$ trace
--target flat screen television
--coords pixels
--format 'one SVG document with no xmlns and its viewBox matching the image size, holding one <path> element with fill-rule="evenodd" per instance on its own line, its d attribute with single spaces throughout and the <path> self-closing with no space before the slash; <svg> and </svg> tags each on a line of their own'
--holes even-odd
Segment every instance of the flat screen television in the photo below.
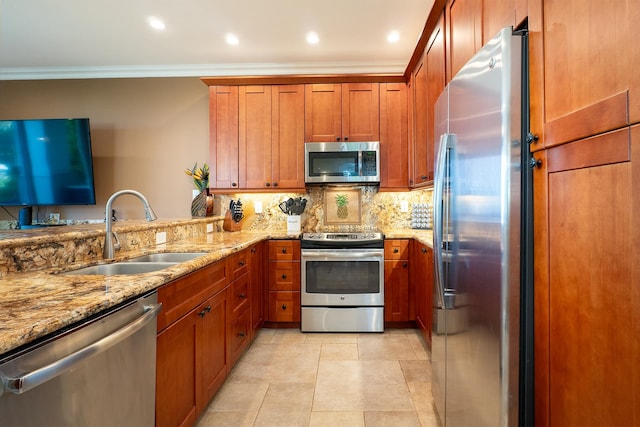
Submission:
<svg viewBox="0 0 640 427">
<path fill-rule="evenodd" d="M 89 119 L 87 118 L 67 119 L 0 120 L 0 206 L 84 205 L 96 204 Z"/>
</svg>

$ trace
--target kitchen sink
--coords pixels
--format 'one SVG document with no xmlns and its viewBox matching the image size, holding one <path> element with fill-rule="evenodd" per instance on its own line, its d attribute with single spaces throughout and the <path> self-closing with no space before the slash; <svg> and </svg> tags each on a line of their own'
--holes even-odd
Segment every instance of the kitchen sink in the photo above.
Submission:
<svg viewBox="0 0 640 427">
<path fill-rule="evenodd" d="M 120 275 L 132 275 L 153 272 L 177 265 L 177 262 L 118 262 L 110 264 L 104 264 L 91 266 L 62 273 L 65 275 L 103 275 L 107 276 Z"/>
<path fill-rule="evenodd" d="M 149 263 L 162 262 L 179 263 L 188 261 L 201 256 L 207 255 L 207 252 L 195 252 L 191 253 L 187 252 L 183 253 L 175 252 L 168 252 L 164 253 L 158 253 L 145 255 L 133 258 L 126 262 L 138 262 Z"/>
</svg>

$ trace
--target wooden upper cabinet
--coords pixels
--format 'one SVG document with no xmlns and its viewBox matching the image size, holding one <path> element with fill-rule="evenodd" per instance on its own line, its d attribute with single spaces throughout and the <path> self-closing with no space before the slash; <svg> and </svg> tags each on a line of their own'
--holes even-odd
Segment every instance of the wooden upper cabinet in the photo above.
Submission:
<svg viewBox="0 0 640 427">
<path fill-rule="evenodd" d="M 239 177 L 238 172 L 238 88 L 234 86 L 209 86 L 210 141 L 210 187 L 227 189 L 238 188 Z"/>
<path fill-rule="evenodd" d="M 433 181 L 435 136 L 434 131 L 434 124 L 435 104 L 446 84 L 446 68 L 444 34 L 444 17 L 442 14 L 430 37 L 424 54 L 415 69 L 412 77 L 413 89 L 413 116 L 412 167 L 413 175 L 411 179 L 413 187 L 429 184 Z"/>
<path fill-rule="evenodd" d="M 501 30 L 506 27 L 510 26 L 516 28 L 528 15 L 528 0 L 482 0 L 483 12 L 483 26 L 482 26 L 484 45 Z"/>
<path fill-rule="evenodd" d="M 239 184 L 240 188 L 263 188 L 271 185 L 271 143 L 272 133 L 271 120 L 272 116 L 271 112 L 272 104 L 271 100 L 272 94 L 271 86 L 239 86 Z"/>
<path fill-rule="evenodd" d="M 255 85 L 255 86 L 239 86 L 239 132 L 238 143 L 239 189 L 269 189 L 273 188 L 292 189 L 304 189 L 304 85 Z"/>
<path fill-rule="evenodd" d="M 544 48 L 537 51 L 544 61 L 544 146 L 551 146 L 597 134 L 621 127 L 640 119 L 640 103 L 638 96 L 640 89 L 638 70 L 640 63 L 640 49 L 634 48 L 637 43 L 633 29 L 640 17 L 640 2 L 580 0 L 542 1 L 542 11 L 536 18 L 543 21 L 542 27 Z M 540 61 L 541 57 L 532 57 L 531 62 Z M 539 28 L 539 22 L 532 22 L 533 28 Z"/>
<path fill-rule="evenodd" d="M 343 84 L 306 84 L 305 89 L 305 142 L 360 141 L 379 141 L 379 83 L 345 83 Z"/>
<path fill-rule="evenodd" d="M 450 0 L 447 4 L 447 38 L 448 54 L 447 81 L 450 81 L 455 75 L 466 63 L 483 45 L 482 32 L 482 1 L 474 0 Z"/>
<path fill-rule="evenodd" d="M 305 189 L 304 174 L 304 85 L 277 85 L 272 87 L 272 125 L 271 138 L 272 186 L 289 189 Z"/>
<path fill-rule="evenodd" d="M 407 86 L 402 83 L 381 83 L 380 88 L 380 135 L 381 177 L 380 188 L 408 188 L 408 143 L 407 96 Z"/>
</svg>

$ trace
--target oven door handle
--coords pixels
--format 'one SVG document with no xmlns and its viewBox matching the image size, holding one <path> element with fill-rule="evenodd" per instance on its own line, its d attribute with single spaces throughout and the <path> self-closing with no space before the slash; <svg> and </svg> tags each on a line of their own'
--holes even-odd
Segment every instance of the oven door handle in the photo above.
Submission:
<svg viewBox="0 0 640 427">
<path fill-rule="evenodd" d="M 382 257 L 384 256 L 384 250 L 367 252 L 353 251 L 350 250 L 342 252 L 337 252 L 332 250 L 322 251 L 313 251 L 305 250 L 300 254 L 303 258 L 307 257 L 312 257 L 333 258 L 345 260 L 351 258 L 359 258 Z"/>
</svg>

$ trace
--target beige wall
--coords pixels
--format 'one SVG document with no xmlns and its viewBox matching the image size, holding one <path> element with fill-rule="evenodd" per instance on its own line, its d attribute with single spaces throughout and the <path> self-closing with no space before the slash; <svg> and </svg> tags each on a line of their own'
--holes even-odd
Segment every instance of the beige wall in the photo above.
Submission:
<svg viewBox="0 0 640 427">
<path fill-rule="evenodd" d="M 190 218 L 190 207 L 192 180 L 182 172 L 196 163 L 208 162 L 208 88 L 197 78 L 149 78 L 145 79 L 108 79 L 21 81 L 0 81 L 0 119 L 52 118 L 57 117 L 89 117 L 91 125 L 97 205 L 90 206 L 42 207 L 38 210 L 34 208 L 34 219 L 47 219 L 50 212 L 60 212 L 62 219 L 103 219 L 105 203 L 111 194 L 122 189 L 136 189 L 147 197 L 160 218 Z M 144 219 L 142 206 L 133 196 L 122 196 L 113 204 L 120 219 Z M 0 210 L 0 220 L 11 219 L 4 210 Z M 9 208 L 10 212 L 17 217 L 18 208 Z"/>
</svg>

